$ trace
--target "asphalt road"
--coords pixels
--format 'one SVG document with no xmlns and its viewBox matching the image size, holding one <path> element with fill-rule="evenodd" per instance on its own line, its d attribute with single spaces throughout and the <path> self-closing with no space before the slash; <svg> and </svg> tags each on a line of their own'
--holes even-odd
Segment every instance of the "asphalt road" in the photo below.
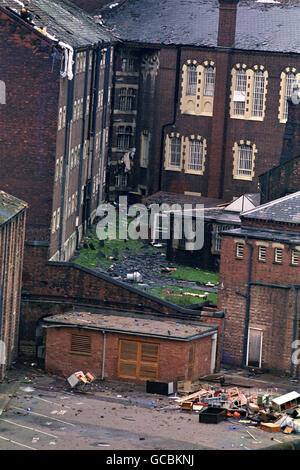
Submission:
<svg viewBox="0 0 300 470">
<path fill-rule="evenodd" d="M 44 374 L 32 375 L 28 383 L 18 383 L 15 392 L 0 417 L 0 450 L 173 450 L 202 450 L 206 449 L 225 450 L 253 450 L 276 443 L 271 438 L 284 441 L 290 438 L 280 433 L 271 435 L 256 428 L 250 428 L 235 420 L 223 422 L 216 425 L 199 423 L 198 413 L 181 412 L 174 407 L 174 401 L 165 396 L 147 394 L 142 388 L 125 384 L 103 383 L 101 387 L 96 383 L 91 394 L 75 393 L 68 389 L 66 381 L 62 379 L 57 380 Z"/>
</svg>

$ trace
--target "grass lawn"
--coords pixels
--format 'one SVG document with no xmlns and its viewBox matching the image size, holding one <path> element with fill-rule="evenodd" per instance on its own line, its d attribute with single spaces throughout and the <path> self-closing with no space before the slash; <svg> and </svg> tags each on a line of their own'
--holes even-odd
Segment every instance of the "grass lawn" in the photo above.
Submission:
<svg viewBox="0 0 300 470">
<path fill-rule="evenodd" d="M 127 241 L 115 239 L 107 239 L 101 244 L 95 231 L 91 230 L 85 238 L 86 247 L 82 246 L 80 253 L 76 258 L 75 262 L 91 269 L 100 268 L 106 270 L 113 264 L 116 266 L 128 257 L 134 257 L 135 254 L 153 253 L 157 253 L 157 249 L 146 242 L 146 248 L 144 243 L 141 239 L 135 240 L 128 239 Z M 134 286 L 141 289 L 148 293 L 181 306 L 186 306 L 203 302 L 203 298 L 191 295 L 185 295 L 184 293 L 198 294 L 203 295 L 205 291 L 205 286 L 203 292 L 199 290 L 186 287 L 168 286 L 168 279 L 172 279 L 202 283 L 204 284 L 209 283 L 216 285 L 218 284 L 218 273 L 207 272 L 196 268 L 188 267 L 171 263 L 167 263 L 169 267 L 177 268 L 166 275 L 160 274 L 166 279 L 162 282 L 156 282 L 154 277 L 154 282 L 153 287 L 141 287 L 138 283 Z M 217 294 L 213 293 L 208 293 L 206 299 L 216 304 L 217 302 Z"/>
<path fill-rule="evenodd" d="M 177 268 L 177 270 L 170 273 L 169 276 L 175 279 L 182 280 L 197 282 L 205 283 L 209 282 L 215 285 L 217 285 L 219 277 L 219 273 L 208 272 L 200 270 L 200 269 L 172 264 L 172 266 Z"/>
</svg>

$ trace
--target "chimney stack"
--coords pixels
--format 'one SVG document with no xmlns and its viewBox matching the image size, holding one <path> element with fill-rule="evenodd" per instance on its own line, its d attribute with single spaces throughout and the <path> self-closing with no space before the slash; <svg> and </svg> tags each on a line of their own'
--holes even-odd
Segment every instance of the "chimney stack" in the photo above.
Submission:
<svg viewBox="0 0 300 470">
<path fill-rule="evenodd" d="M 240 0 L 219 0 L 219 15 L 218 38 L 218 46 L 229 47 L 233 47 L 235 42 L 236 23 L 237 5 Z"/>
</svg>

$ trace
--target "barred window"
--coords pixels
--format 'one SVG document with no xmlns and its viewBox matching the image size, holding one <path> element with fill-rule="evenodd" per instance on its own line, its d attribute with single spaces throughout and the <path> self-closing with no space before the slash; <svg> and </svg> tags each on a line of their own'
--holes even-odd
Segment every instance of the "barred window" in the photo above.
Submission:
<svg viewBox="0 0 300 470">
<path fill-rule="evenodd" d="M 121 173 L 117 175 L 116 174 L 115 180 L 115 184 L 116 188 L 124 190 L 127 189 L 128 180 L 128 176 L 127 173 Z"/>
<path fill-rule="evenodd" d="M 266 259 L 266 247 L 262 246 L 259 246 L 258 253 L 258 257 L 259 261 L 264 261 L 265 263 Z"/>
<path fill-rule="evenodd" d="M 213 239 L 213 249 L 212 251 L 216 253 L 220 253 L 221 251 L 221 247 L 222 235 L 219 233 L 226 230 L 228 230 L 234 227 L 233 225 L 222 225 L 217 224 L 214 226 Z"/>
<path fill-rule="evenodd" d="M 131 126 L 120 126 L 118 127 L 117 136 L 117 148 L 121 150 L 129 150 L 131 147 L 132 140 L 133 130 Z"/>
<path fill-rule="evenodd" d="M 245 105 L 246 85 L 247 81 L 246 72 L 244 69 L 239 69 L 236 73 L 236 80 L 234 98 L 234 114 L 237 115 L 244 115 L 245 111 Z"/>
<path fill-rule="evenodd" d="M 204 96 L 212 96 L 214 95 L 215 77 L 215 71 L 214 67 L 210 66 L 208 67 L 206 67 L 204 71 L 204 93 L 203 91 Z"/>
<path fill-rule="evenodd" d="M 187 68 L 187 85 L 186 94 L 189 95 L 194 95 L 196 94 L 197 80 L 197 69 L 195 65 L 189 65 Z"/>
<path fill-rule="evenodd" d="M 292 93 L 293 86 L 296 82 L 296 77 L 295 73 L 289 72 L 291 73 L 287 73 L 286 77 L 285 88 L 285 98 L 283 115 L 283 119 L 287 119 L 288 117 L 288 98 L 290 98 Z"/>
<path fill-rule="evenodd" d="M 134 106 L 135 90 L 132 88 L 122 88 L 120 89 L 119 100 L 119 109 L 122 111 L 129 111 L 133 110 Z"/>
<path fill-rule="evenodd" d="M 203 163 L 203 142 L 201 141 L 191 141 L 190 144 L 190 149 L 189 162 L 188 169 L 191 170 L 198 171 L 202 171 Z"/>
<path fill-rule="evenodd" d="M 253 151 L 252 146 L 243 144 L 238 146 L 238 170 L 237 168 L 238 175 L 242 175 L 251 176 L 252 172 L 253 160 Z"/>
<path fill-rule="evenodd" d="M 297 250 L 292 250 L 291 255 L 291 264 L 294 266 L 298 266 L 299 264 L 299 251 Z"/>
<path fill-rule="evenodd" d="M 256 71 L 254 75 L 253 101 L 252 104 L 252 115 L 255 116 L 261 117 L 263 115 L 264 93 L 264 87 L 265 81 L 264 72 L 262 71 Z"/>
<path fill-rule="evenodd" d="M 274 256 L 274 260 L 275 262 L 280 264 L 282 263 L 283 249 L 279 248 L 275 248 Z"/>
<path fill-rule="evenodd" d="M 172 167 L 178 168 L 180 167 L 181 155 L 181 139 L 176 137 L 172 137 L 170 138 L 169 157 L 169 166 Z"/>
<path fill-rule="evenodd" d="M 242 243 L 236 243 L 236 257 L 242 259 L 244 255 L 244 244 Z"/>
</svg>

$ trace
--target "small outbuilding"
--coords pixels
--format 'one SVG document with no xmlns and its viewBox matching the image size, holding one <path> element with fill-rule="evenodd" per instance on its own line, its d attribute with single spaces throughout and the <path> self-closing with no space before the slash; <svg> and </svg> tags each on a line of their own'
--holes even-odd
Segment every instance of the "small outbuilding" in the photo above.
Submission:
<svg viewBox="0 0 300 470">
<path fill-rule="evenodd" d="M 45 368 L 47 372 L 67 377 L 78 370 L 89 370 L 99 378 L 104 379 L 138 383 L 144 383 L 148 380 L 158 380 L 162 382 L 175 382 L 179 380 L 188 380 L 195 381 L 201 376 L 214 372 L 216 367 L 217 336 L 218 326 L 200 322 L 190 321 L 181 321 L 146 315 L 121 314 L 120 312 L 96 313 L 82 311 L 56 315 L 44 318 L 41 325 L 46 331 Z"/>
</svg>

